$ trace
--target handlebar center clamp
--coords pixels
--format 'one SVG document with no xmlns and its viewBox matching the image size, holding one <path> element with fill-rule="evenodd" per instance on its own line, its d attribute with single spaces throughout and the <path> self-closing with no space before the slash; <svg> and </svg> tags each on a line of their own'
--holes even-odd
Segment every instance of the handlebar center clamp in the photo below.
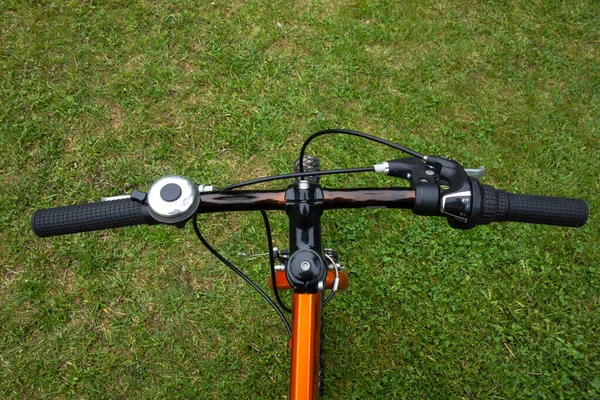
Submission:
<svg viewBox="0 0 600 400">
<path fill-rule="evenodd" d="M 286 278 L 296 293 L 316 293 L 322 289 L 322 283 L 326 277 L 327 269 L 323 260 L 315 251 L 308 249 L 302 249 L 293 253 L 288 261 L 286 269 Z"/>
</svg>

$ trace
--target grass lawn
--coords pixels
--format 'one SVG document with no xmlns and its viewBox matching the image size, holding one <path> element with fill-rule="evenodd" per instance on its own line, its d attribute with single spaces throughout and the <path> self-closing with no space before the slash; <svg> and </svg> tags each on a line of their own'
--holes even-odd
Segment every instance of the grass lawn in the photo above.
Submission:
<svg viewBox="0 0 600 400">
<path fill-rule="evenodd" d="M 324 215 L 326 246 L 336 248 L 351 277 L 351 287 L 325 308 L 327 399 L 433 399 L 600 398 L 600 252 L 599 248 L 600 94 L 600 2 L 596 1 L 250 1 L 39 1 L 5 0 L 0 3 L 0 378 L 0 398 L 29 399 L 230 399 L 286 399 L 289 358 L 285 328 L 262 299 L 203 249 L 190 228 L 136 227 L 47 239 L 36 239 L 28 224 L 35 209 L 96 201 L 101 197 L 145 190 L 160 176 L 177 172 L 199 183 L 221 186 L 246 179 L 289 172 L 303 139 L 317 130 L 334 127 L 361 130 L 407 146 L 424 154 L 449 155 L 469 167 L 485 165 L 489 174 L 481 181 L 514 192 L 584 198 L 590 205 L 590 220 L 580 229 L 499 223 L 464 232 L 452 230 L 444 220 L 418 217 L 407 212 L 379 210 L 337 211 Z M 268 259 L 239 256 L 266 251 L 260 214 L 228 214 L 201 218 L 202 229 L 211 242 L 265 288 Z M 366 166 L 397 157 L 399 153 L 353 137 L 322 137 L 310 146 L 325 169 Z M 323 178 L 324 187 L 405 185 L 388 177 L 361 175 Z M 271 212 L 276 247 L 287 247 L 285 215 Z M 264 188 L 282 188 L 285 183 L 271 183 Z"/>
</svg>

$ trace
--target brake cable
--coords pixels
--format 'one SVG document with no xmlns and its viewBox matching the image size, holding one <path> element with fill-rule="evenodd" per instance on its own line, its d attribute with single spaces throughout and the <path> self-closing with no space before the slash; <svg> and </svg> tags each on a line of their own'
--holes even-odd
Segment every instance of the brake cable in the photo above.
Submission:
<svg viewBox="0 0 600 400">
<path fill-rule="evenodd" d="M 276 299 L 282 309 L 290 314 L 292 312 L 291 308 L 287 307 L 283 302 L 280 297 L 278 288 L 276 280 L 275 261 L 273 244 L 271 230 L 269 221 L 267 213 L 263 209 L 260 212 L 263 218 L 264 223 L 267 237 L 269 256 L 269 260 L 273 290 Z"/>
<path fill-rule="evenodd" d="M 254 282 L 240 270 L 236 267 L 210 245 L 202 235 L 199 229 L 197 221 L 197 214 L 195 214 L 192 220 L 194 230 L 197 236 L 204 246 L 216 257 L 227 266 L 260 294 L 273 308 L 284 324 L 290 337 L 292 336 L 291 326 L 281 311 L 269 296 Z"/>
<path fill-rule="evenodd" d="M 327 175 L 344 174 L 368 172 L 374 172 L 375 170 L 374 166 L 369 167 L 355 168 L 349 169 L 329 170 L 309 172 L 301 172 L 286 174 L 270 176 L 251 180 L 230 185 L 223 188 L 220 190 L 229 190 L 261 183 L 278 180 L 287 179 L 300 178 L 312 176 L 320 176 Z"/>
<path fill-rule="evenodd" d="M 261 183 L 284 179 L 341 174 L 359 173 L 366 172 L 375 172 L 375 166 L 369 167 L 346 169 L 305 172 L 303 171 L 304 167 L 302 161 L 299 164 L 299 172 L 265 177 L 242 182 L 230 185 L 223 188 L 220 190 L 230 190 Z M 197 221 L 197 214 L 195 214 L 192 219 L 193 226 L 195 233 L 204 246 L 216 257 L 227 266 L 260 294 L 269 304 L 273 308 L 284 324 L 291 337 L 291 328 L 289 323 L 282 312 L 268 295 L 254 282 L 210 245 L 202 235 L 199 229 Z M 317 137 L 327 134 L 345 134 L 359 137 L 373 141 L 396 149 L 420 159 L 426 160 L 426 156 L 404 147 L 380 138 L 356 131 L 341 129 L 328 129 L 316 133 L 310 136 L 304 143 L 301 149 L 299 160 L 303 160 L 306 148 L 311 141 Z M 270 226 L 266 212 L 260 211 L 264 221 L 267 237 L 270 262 L 272 284 L 276 299 L 280 306 L 287 312 L 292 312 L 282 301 L 279 295 L 277 287 L 274 266 L 274 259 L 272 238 Z M 335 294 L 337 287 L 335 287 L 323 304 L 327 304 Z M 339 281 L 338 270 L 334 262 L 334 267 L 336 275 L 335 281 Z"/>
<path fill-rule="evenodd" d="M 335 277 L 333 283 L 331 291 L 327 298 L 324 300 L 323 305 L 324 306 L 328 304 L 335 294 L 337 292 L 339 283 L 339 266 L 336 261 L 329 254 L 325 254 L 325 256 L 331 263 L 333 267 L 335 273 Z"/>
<path fill-rule="evenodd" d="M 345 134 L 359 137 L 379 143 L 411 155 L 422 160 L 426 160 L 426 156 L 405 147 L 383 139 L 357 131 L 342 129 L 327 129 L 315 133 L 305 140 L 300 152 L 299 160 L 303 160 L 306 148 L 312 140 L 320 136 L 328 134 Z M 299 162 L 299 171 L 302 173 L 304 169 L 303 163 Z"/>
</svg>

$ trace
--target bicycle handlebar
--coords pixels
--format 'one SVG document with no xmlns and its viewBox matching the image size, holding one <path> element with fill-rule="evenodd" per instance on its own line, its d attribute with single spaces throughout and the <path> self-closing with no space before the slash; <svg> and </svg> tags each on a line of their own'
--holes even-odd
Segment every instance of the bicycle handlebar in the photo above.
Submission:
<svg viewBox="0 0 600 400">
<path fill-rule="evenodd" d="M 588 204 L 582 200 L 508 193 L 483 184 L 472 178 L 472 207 L 468 225 L 448 217 L 451 227 L 464 229 L 493 222 L 511 221 L 571 227 L 579 227 L 585 224 L 589 215 Z M 154 218 L 144 198 L 114 200 L 73 206 L 44 209 L 36 211 L 32 216 L 31 225 L 35 234 L 40 237 L 45 237 L 137 225 L 165 223 Z M 324 210 L 347 208 L 387 208 L 410 209 L 419 214 L 418 205 L 424 203 L 417 198 L 419 192 L 408 188 L 379 188 L 377 189 L 323 189 L 323 206 Z M 285 210 L 285 191 L 236 190 L 207 192 L 200 194 L 201 201 L 195 213 L 205 213 L 260 210 Z M 435 215 L 449 215 L 442 211 L 440 206 Z M 177 226 L 186 221 L 177 221 Z"/>
<path fill-rule="evenodd" d="M 317 160 L 308 166 L 316 176 L 335 173 L 366 172 L 370 171 L 408 180 L 411 188 L 327 189 L 318 186 L 318 178 L 306 181 L 297 181 L 286 190 L 273 191 L 247 190 L 230 190 L 244 185 L 291 177 L 305 177 L 306 173 L 267 177 L 230 186 L 220 191 L 213 191 L 212 187 L 198 186 L 182 176 L 171 175 L 158 179 L 150 188 L 147 194 L 134 190 L 128 198 L 112 198 L 100 203 L 54 208 L 36 211 L 32 216 L 31 225 L 35 234 L 42 237 L 145 224 L 167 224 L 181 227 L 196 214 L 203 213 L 238 211 L 287 210 L 288 205 L 300 202 L 319 204 L 322 209 L 351 208 L 411 208 L 415 214 L 430 216 L 446 216 L 450 225 L 458 229 L 468 229 L 493 222 L 511 221 L 571 227 L 579 227 L 585 224 L 589 215 L 588 204 L 582 200 L 508 193 L 480 183 L 456 161 L 446 157 L 426 156 L 410 151 L 419 156 L 392 160 L 366 168 L 347 170 L 319 171 Z M 350 130 L 342 132 L 362 135 L 376 141 L 383 140 Z M 320 196 L 315 197 L 316 189 Z"/>
</svg>

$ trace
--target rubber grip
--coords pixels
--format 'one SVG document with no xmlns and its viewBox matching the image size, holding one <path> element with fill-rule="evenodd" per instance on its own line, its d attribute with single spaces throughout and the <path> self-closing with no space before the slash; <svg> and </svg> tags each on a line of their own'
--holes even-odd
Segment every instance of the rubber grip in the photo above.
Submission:
<svg viewBox="0 0 600 400">
<path fill-rule="evenodd" d="M 522 194 L 516 194 L 497 189 L 488 185 L 481 185 L 483 194 L 482 214 L 479 224 L 486 224 L 493 222 L 512 221 L 539 224 L 572 227 L 579 227 L 585 224 L 589 215 L 589 208 L 587 203 L 580 199 L 552 197 Z"/>
<path fill-rule="evenodd" d="M 34 233 L 40 237 L 46 237 L 98 230 L 146 224 L 152 224 L 157 223 L 150 215 L 145 204 L 129 199 L 121 199 L 94 203 L 38 210 L 32 215 L 31 224 Z"/>
</svg>

